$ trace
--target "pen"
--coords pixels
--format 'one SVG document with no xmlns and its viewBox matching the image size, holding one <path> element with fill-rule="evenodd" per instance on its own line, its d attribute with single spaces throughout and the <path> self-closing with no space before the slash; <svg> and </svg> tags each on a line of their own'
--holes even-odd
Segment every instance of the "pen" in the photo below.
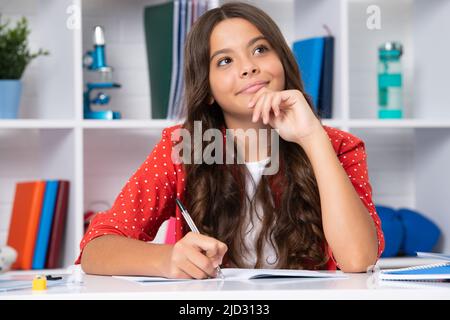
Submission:
<svg viewBox="0 0 450 320">
<path fill-rule="evenodd" d="M 194 223 L 191 217 L 188 212 L 185 208 L 181 202 L 178 198 L 176 198 L 176 202 L 185 220 L 190 228 L 192 232 L 196 233 L 200 233 L 198 229 Z M 219 266 L 218 265 L 216 269 L 218 277 L 222 278 L 223 279 L 225 278 Z"/>
</svg>

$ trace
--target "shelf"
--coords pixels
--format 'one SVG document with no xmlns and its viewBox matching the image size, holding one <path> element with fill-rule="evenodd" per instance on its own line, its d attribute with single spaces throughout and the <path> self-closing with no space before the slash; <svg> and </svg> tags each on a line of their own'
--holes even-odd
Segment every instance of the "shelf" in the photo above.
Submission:
<svg viewBox="0 0 450 320">
<path fill-rule="evenodd" d="M 342 128 L 386 128 L 407 128 L 411 129 L 428 128 L 446 128 L 450 129 L 450 120 L 421 119 L 358 119 L 342 120 L 336 119 L 328 120 L 330 119 L 325 119 L 321 121 L 325 125 L 333 127 Z"/>
<path fill-rule="evenodd" d="M 173 126 L 181 122 L 174 120 L 169 120 L 163 119 L 159 120 L 116 120 L 112 121 L 98 120 L 84 120 L 80 121 L 72 120 L 50 120 L 28 119 L 20 119 L 18 120 L 0 120 L 0 129 L 72 129 L 78 127 L 89 129 L 150 129 L 161 130 L 167 127 Z M 450 128 L 450 120 L 416 119 L 359 119 L 342 120 L 340 119 L 323 119 L 322 123 L 327 126 L 339 128 L 341 127 L 352 128 L 408 128 L 412 129 L 419 128 Z"/>
<path fill-rule="evenodd" d="M 384 120 L 376 119 L 359 119 L 355 120 L 350 120 L 344 125 L 352 128 L 409 128 L 413 129 L 418 128 L 450 128 L 450 120 L 438 120 L 416 119 L 382 119 Z"/>
<path fill-rule="evenodd" d="M 7 129 L 11 128 L 12 129 L 70 129 L 75 127 L 75 120 L 51 120 L 29 119 L 19 119 L 17 120 L 0 120 L 0 129 Z"/>
<path fill-rule="evenodd" d="M 379 0 L 375 1 L 363 0 L 347 0 L 348 28 L 344 36 L 348 39 L 347 72 L 341 74 L 342 79 L 348 79 L 349 89 L 348 95 L 349 109 L 349 118 L 369 118 L 376 117 L 378 101 L 378 46 L 387 41 L 399 41 L 403 46 L 401 59 L 402 81 L 402 93 L 400 101 L 404 108 L 402 113 L 408 118 L 436 118 L 441 119 L 450 118 L 450 110 L 448 106 L 447 89 L 449 67 L 446 54 L 450 49 L 448 41 L 439 41 L 439 35 L 450 26 L 448 15 L 450 8 L 450 1 L 440 1 L 403 0 L 393 1 Z M 370 21 L 370 15 L 367 10 L 372 4 L 381 9 L 380 30 L 369 28 L 366 24 Z M 437 125 L 425 123 L 424 127 L 447 127 L 447 124 Z"/>
<path fill-rule="evenodd" d="M 163 129 L 170 126 L 176 125 L 178 121 L 172 120 L 160 119 L 162 120 L 117 120 L 113 121 L 93 120 L 85 120 L 81 123 L 83 128 L 96 129 L 105 129 L 109 128 L 122 129 Z"/>
<path fill-rule="evenodd" d="M 0 195 L 0 246 L 6 244 L 8 229 L 10 221 L 9 217 L 12 209 L 16 182 L 20 181 L 62 179 L 70 181 L 71 185 L 69 198 L 72 204 L 68 207 L 67 224 L 65 235 L 67 241 L 62 245 L 64 249 L 63 256 L 66 265 L 73 263 L 73 257 L 77 249 L 77 243 L 73 240 L 81 230 L 78 226 L 82 222 L 79 218 L 77 200 L 77 189 L 80 185 L 77 173 L 78 158 L 75 154 L 76 147 L 79 142 L 78 135 L 74 130 L 61 127 L 57 129 L 55 125 L 38 121 L 32 121 L 36 129 L 30 129 L 29 121 L 16 121 L 15 128 L 0 130 L 0 174 L 2 191 Z M 24 131 L 19 125 L 28 129 Z"/>
<path fill-rule="evenodd" d="M 142 18 L 143 6 L 162 1 L 78 0 L 15 0 L 0 4 L 0 12 L 6 16 L 28 16 L 32 29 L 30 44 L 36 48 L 41 47 L 50 51 L 51 55 L 35 60 L 25 74 L 20 119 L 0 121 L 0 179 L 5 190 L 0 196 L 0 245 L 5 244 L 15 182 L 19 179 L 62 177 L 72 181 L 67 231 L 64 242 L 64 266 L 70 265 L 76 257 L 83 232 L 83 214 L 94 203 L 100 201 L 112 202 L 128 178 L 146 158 L 160 138 L 163 129 L 181 122 L 167 119 L 150 119 L 151 111 L 147 59 Z M 435 221 L 447 236 L 450 231 L 449 205 L 450 173 L 445 169 L 450 155 L 450 117 L 445 88 L 449 65 L 445 55 L 449 47 L 446 41 L 437 42 L 434 36 L 449 26 L 450 1 L 376 0 L 375 4 L 382 7 L 382 29 L 375 31 L 365 27 L 369 15 L 366 10 L 373 0 L 320 0 L 285 0 L 282 5 L 276 0 L 251 0 L 272 16 L 289 41 L 324 35 L 323 22 L 327 24 L 335 36 L 335 59 L 333 99 L 333 119 L 322 119 L 324 125 L 350 132 L 365 142 L 375 204 L 416 208 Z M 83 89 L 90 76 L 82 67 L 83 54 L 92 48 L 92 28 L 98 24 L 105 28 L 108 64 L 114 67 L 114 80 L 123 85 L 121 90 L 112 91 L 109 109 L 121 112 L 123 120 L 83 120 Z M 377 119 L 377 44 L 391 39 L 402 41 L 405 46 L 404 66 L 405 84 L 405 119 Z M 73 15 L 69 9 L 78 9 L 81 16 L 79 28 L 69 26 Z M 441 244 L 441 250 L 450 250 L 448 237 Z"/>
<path fill-rule="evenodd" d="M 16 120 L 0 120 L 0 129 L 70 129 L 78 127 L 93 129 L 103 129 L 107 128 L 126 129 L 163 129 L 167 127 L 175 125 L 177 122 L 173 120 L 118 120 L 114 121 L 94 120 L 85 120 L 81 121 L 71 120 L 52 120 L 30 119 L 20 119 Z"/>
</svg>

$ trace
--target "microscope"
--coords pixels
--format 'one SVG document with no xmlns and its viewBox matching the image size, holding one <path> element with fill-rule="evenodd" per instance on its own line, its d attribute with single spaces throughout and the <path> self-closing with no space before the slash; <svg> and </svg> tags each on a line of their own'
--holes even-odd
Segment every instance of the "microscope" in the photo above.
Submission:
<svg viewBox="0 0 450 320">
<path fill-rule="evenodd" d="M 83 66 L 90 71 L 95 72 L 95 81 L 87 83 L 83 96 L 84 119 L 104 119 L 106 120 L 121 119 L 121 115 L 120 112 L 109 110 L 103 110 L 95 111 L 91 109 L 91 104 L 104 106 L 110 102 L 110 96 L 103 92 L 103 89 L 113 89 L 120 88 L 121 85 L 112 81 L 112 67 L 107 65 L 106 61 L 104 32 L 102 26 L 96 26 L 94 29 L 94 35 L 93 39 L 94 43 L 94 50 L 86 52 L 83 58 Z M 92 98 L 91 95 L 94 91 L 98 91 L 96 96 Z"/>
</svg>

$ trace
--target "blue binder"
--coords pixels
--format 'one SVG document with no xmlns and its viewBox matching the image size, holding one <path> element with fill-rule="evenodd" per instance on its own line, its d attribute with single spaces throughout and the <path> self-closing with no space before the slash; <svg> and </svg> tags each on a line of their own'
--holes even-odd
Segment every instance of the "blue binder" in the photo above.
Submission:
<svg viewBox="0 0 450 320">
<path fill-rule="evenodd" d="M 332 97 L 333 81 L 334 59 L 334 36 L 325 36 L 305 39 L 294 42 L 293 47 L 293 53 L 300 70 L 306 93 L 311 96 L 314 110 L 318 113 L 321 118 L 332 118 Z"/>
<path fill-rule="evenodd" d="M 34 269 L 44 269 L 45 267 L 46 257 L 49 240 L 52 227 L 53 217 L 59 183 L 58 180 L 49 180 L 51 181 L 46 181 L 46 185 L 43 202 L 40 221 L 39 226 L 38 233 L 36 241 L 32 267 Z"/>
<path fill-rule="evenodd" d="M 304 85 L 305 89 L 305 92 L 311 96 L 313 103 L 313 108 L 317 113 L 318 107 L 318 102 L 321 78 L 324 43 L 324 37 L 317 37 L 296 41 L 293 45 L 293 52 L 299 67 Z"/>
</svg>

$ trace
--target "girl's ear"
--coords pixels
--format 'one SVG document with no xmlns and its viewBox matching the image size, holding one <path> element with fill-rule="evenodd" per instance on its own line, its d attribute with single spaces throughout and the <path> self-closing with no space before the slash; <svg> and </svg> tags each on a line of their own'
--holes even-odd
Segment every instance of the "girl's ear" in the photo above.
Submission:
<svg viewBox="0 0 450 320">
<path fill-rule="evenodd" d="M 211 105 L 214 103 L 214 99 L 211 95 L 208 100 L 208 104 Z"/>
</svg>

